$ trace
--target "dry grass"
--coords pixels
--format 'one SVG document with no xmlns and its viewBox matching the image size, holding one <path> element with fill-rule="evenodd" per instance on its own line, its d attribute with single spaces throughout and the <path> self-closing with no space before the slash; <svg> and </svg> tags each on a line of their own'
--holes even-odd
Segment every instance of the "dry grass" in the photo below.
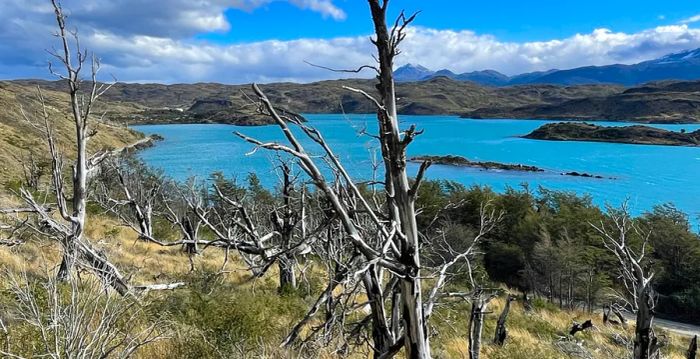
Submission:
<svg viewBox="0 0 700 359">
<path fill-rule="evenodd" d="M 630 353 L 626 347 L 615 343 L 613 338 L 617 336 L 631 340 L 633 333 L 633 326 L 627 328 L 604 326 L 600 314 L 591 314 L 580 311 L 564 311 L 550 306 L 527 313 L 520 304 L 513 304 L 508 321 L 508 337 L 503 348 L 492 344 L 492 338 L 495 328 L 496 321 L 504 305 L 504 299 L 500 298 L 493 301 L 490 307 L 492 313 L 487 316 L 483 334 L 482 359 L 529 359 L 534 358 L 557 359 L 570 357 L 559 349 L 560 345 L 578 345 L 588 351 L 593 358 L 607 359 L 612 358 L 630 358 Z M 468 358 L 467 327 L 468 304 L 456 310 L 462 316 L 461 320 L 452 319 L 452 326 L 460 332 L 452 330 L 440 334 L 444 334 L 434 339 L 432 343 L 436 357 L 451 358 Z M 690 338 L 657 330 L 658 334 L 667 342 L 662 351 L 663 358 L 682 359 Z M 580 322 L 592 318 L 595 327 L 582 333 L 578 333 L 574 341 L 566 335 L 574 320 Z M 437 327 L 447 328 L 445 324 Z"/>
<path fill-rule="evenodd" d="M 508 339 L 502 348 L 491 343 L 496 321 L 504 305 L 504 298 L 498 298 L 490 304 L 491 314 L 487 315 L 483 335 L 482 357 L 486 359 L 499 359 L 568 358 L 559 348 L 558 343 L 582 346 L 594 358 L 629 358 L 628 349 L 614 341 L 613 337 L 632 338 L 632 329 L 603 326 L 599 313 L 593 315 L 579 311 L 562 311 L 551 305 L 540 305 L 538 309 L 527 314 L 519 303 L 513 303 L 508 321 Z M 132 230 L 120 226 L 112 219 L 102 216 L 92 216 L 87 231 L 90 238 L 95 238 L 94 243 L 135 283 L 161 283 L 187 278 L 189 270 L 188 260 L 179 247 L 165 248 L 138 240 Z M 437 309 L 431 323 L 434 336 L 431 341 L 435 358 L 468 358 L 467 325 L 469 306 L 467 302 L 455 302 Z M 27 269 L 36 276 L 54 271 L 60 260 L 60 251 L 55 243 L 33 242 L 11 248 L 0 247 L 0 265 L 12 271 Z M 274 288 L 278 275 L 274 269 L 263 278 L 256 281 L 249 281 L 250 275 L 233 255 L 226 271 L 221 277 L 232 289 L 231 296 L 243 292 L 256 291 L 256 287 Z M 689 339 L 681 336 L 660 332 L 667 342 L 663 350 L 664 358 L 683 358 Z M 218 271 L 223 261 L 223 252 L 217 249 L 209 248 L 196 258 L 197 269 L 205 271 Z M 157 343 L 141 351 L 138 357 L 151 359 L 172 357 L 176 338 Z M 254 357 L 280 358 L 285 357 L 302 357 L 297 353 L 279 349 L 276 339 L 270 342 L 261 342 Z M 566 335 L 573 321 L 582 321 L 592 318 L 596 328 L 577 334 L 574 344 Z M 366 358 L 370 350 L 359 350 L 353 354 L 352 358 Z M 314 357 L 329 358 L 335 357 L 322 351 L 314 354 Z M 260 290 L 260 297 L 276 295 L 268 290 Z M 287 322 L 291 319 L 279 316 L 280 323 Z M 313 270 L 320 275 L 321 265 Z"/>
<path fill-rule="evenodd" d="M 21 108 L 32 118 L 38 114 L 41 108 L 40 104 L 36 97 L 37 91 L 35 87 L 0 81 L 0 184 L 6 184 L 11 181 L 16 180 L 21 176 L 21 167 L 17 160 L 17 156 L 26 156 L 29 151 L 34 151 L 37 159 L 41 160 L 43 156 L 47 156 L 48 150 L 40 131 L 25 121 L 21 113 Z M 60 146 L 66 156 L 71 157 L 75 154 L 75 146 L 71 140 L 74 132 L 73 125 L 69 118 L 68 95 L 64 93 L 51 91 L 43 91 L 47 104 L 47 109 Z M 143 136 L 134 131 L 104 122 L 99 123 L 94 121 L 97 133 L 90 142 L 90 151 L 94 152 L 104 149 L 114 149 L 134 142 Z M 102 109 L 107 109 L 118 112 L 129 111 L 128 106 L 110 103 L 101 104 Z M 96 114 L 100 115 L 99 108 Z"/>
</svg>

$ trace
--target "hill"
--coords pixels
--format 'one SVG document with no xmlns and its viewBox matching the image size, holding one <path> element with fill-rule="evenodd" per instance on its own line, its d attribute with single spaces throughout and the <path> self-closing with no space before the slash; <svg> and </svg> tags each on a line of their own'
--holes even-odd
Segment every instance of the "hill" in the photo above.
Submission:
<svg viewBox="0 0 700 359">
<path fill-rule="evenodd" d="M 399 83 L 397 89 L 399 112 L 403 114 L 425 115 L 432 114 L 458 114 L 481 108 L 509 105 L 556 104 L 569 100 L 585 98 L 596 95 L 621 93 L 625 89 L 619 86 L 600 85 L 564 86 L 542 85 L 528 85 L 498 88 L 481 86 L 475 83 L 455 80 L 445 77 L 437 77 L 426 81 Z M 103 97 L 108 102 L 133 106 L 140 109 L 126 114 L 119 114 L 120 120 L 130 123 L 149 123 L 165 113 L 169 113 L 173 119 L 164 122 L 188 122 L 204 109 L 212 110 L 212 103 L 217 103 L 216 109 L 229 108 L 229 116 L 253 114 L 255 107 L 251 102 L 252 94 L 249 85 L 230 85 L 207 83 L 166 85 L 162 84 L 138 84 L 118 83 Z M 285 83 L 262 84 L 262 88 L 273 103 L 297 113 L 374 113 L 373 105 L 360 95 L 344 90 L 343 85 L 357 88 L 372 94 L 376 92 L 374 80 L 354 79 L 323 81 L 305 84 Z M 45 88 L 60 89 L 60 83 L 39 80 L 18 80 L 12 82 L 27 86 L 40 85 Z M 202 101 L 211 104 L 205 106 Z"/>
<path fill-rule="evenodd" d="M 48 150 L 41 130 L 35 127 L 24 119 L 21 112 L 21 108 L 30 116 L 37 114 L 41 108 L 40 102 L 36 98 L 36 88 L 11 82 L 0 82 L 0 130 L 0 161 L 1 165 L 0 184 L 6 184 L 10 181 L 19 179 L 22 175 L 22 166 L 20 162 L 32 153 L 38 162 L 45 162 Z M 68 118 L 69 110 L 68 106 L 69 102 L 68 95 L 64 93 L 46 90 L 44 94 L 55 131 L 60 145 L 67 156 L 75 155 L 73 145 L 69 139 L 74 130 L 72 120 Z M 97 133 L 90 142 L 90 152 L 96 152 L 100 150 L 120 148 L 133 143 L 144 136 L 140 133 L 112 124 L 108 121 L 99 121 L 95 119 Z M 135 110 L 134 104 L 106 103 L 96 109 L 96 114 L 106 109 L 113 113 L 127 113 Z"/>
<path fill-rule="evenodd" d="M 700 81 L 691 82 L 668 82 L 650 83 L 640 87 L 628 89 L 622 92 L 605 95 L 601 94 L 583 98 L 576 98 L 556 103 L 548 103 L 530 104 L 523 106 L 504 104 L 482 108 L 474 111 L 468 111 L 462 116 L 472 118 L 529 118 L 552 119 L 594 120 L 629 121 L 647 123 L 694 123 L 700 121 Z"/>
<path fill-rule="evenodd" d="M 399 114 L 411 115 L 459 114 L 469 118 L 524 118 L 628 121 L 662 123 L 693 123 L 700 120 L 700 81 L 669 81 L 650 83 L 637 87 L 626 88 L 616 85 L 595 84 L 570 86 L 552 85 L 523 85 L 499 87 L 484 86 L 447 77 L 436 77 L 423 81 L 398 83 L 397 88 Z M 209 83 L 164 85 L 160 84 L 136 84 L 118 83 L 103 97 L 110 105 L 108 111 L 111 119 L 120 123 L 139 124 L 166 123 L 227 123 L 241 125 L 263 125 L 271 123 L 269 119 L 255 114 L 250 85 L 229 85 Z M 360 95 L 343 89 L 343 85 L 353 87 L 372 94 L 376 91 L 372 80 L 353 79 L 326 81 L 305 84 L 285 83 L 265 84 L 261 86 L 271 100 L 280 107 L 296 113 L 370 113 L 374 111 L 372 104 Z M 36 80 L 19 80 L 11 82 L 25 87 L 40 85 L 44 88 L 61 90 L 61 83 Z"/>
</svg>

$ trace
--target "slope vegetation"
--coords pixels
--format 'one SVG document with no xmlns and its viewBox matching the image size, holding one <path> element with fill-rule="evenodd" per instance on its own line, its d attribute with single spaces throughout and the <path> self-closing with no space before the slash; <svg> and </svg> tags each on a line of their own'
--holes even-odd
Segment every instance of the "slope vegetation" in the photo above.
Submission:
<svg viewBox="0 0 700 359">
<path fill-rule="evenodd" d="M 27 160 L 32 154 L 38 163 L 47 163 L 48 149 L 44 139 L 43 126 L 36 127 L 31 123 L 25 120 L 22 114 L 22 109 L 31 120 L 40 120 L 41 105 L 37 98 L 37 91 L 36 87 L 10 82 L 0 82 L 0 185 L 19 179 L 23 172 L 21 162 Z M 69 117 L 68 95 L 64 93 L 45 89 L 43 93 L 47 103 L 47 109 L 59 143 L 65 155 L 70 157 L 75 154 L 74 144 L 69 140 L 73 134 L 74 129 L 72 121 Z M 92 152 L 123 147 L 132 143 L 143 137 L 140 133 L 110 123 L 107 119 L 99 120 L 95 117 L 94 128 L 97 132 L 90 142 Z M 116 103 L 104 103 L 95 113 L 107 110 L 113 113 L 127 113 L 135 110 L 135 106 Z"/>
</svg>

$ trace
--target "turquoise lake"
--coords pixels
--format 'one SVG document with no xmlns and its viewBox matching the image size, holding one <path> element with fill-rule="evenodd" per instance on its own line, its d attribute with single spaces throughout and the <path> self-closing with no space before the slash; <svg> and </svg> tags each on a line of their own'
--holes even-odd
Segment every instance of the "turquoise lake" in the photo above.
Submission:
<svg viewBox="0 0 700 359">
<path fill-rule="evenodd" d="M 574 191 L 580 194 L 590 194 L 598 205 L 618 205 L 626 199 L 632 211 L 637 214 L 663 203 L 671 202 L 689 215 L 692 222 L 697 224 L 700 211 L 700 147 L 655 146 L 589 142 L 565 142 L 530 140 L 517 137 L 530 132 L 548 121 L 534 120 L 472 120 L 449 116 L 401 116 L 402 128 L 414 124 L 425 132 L 408 147 L 408 155 L 460 155 L 473 160 L 534 165 L 547 170 L 541 173 L 487 170 L 435 165 L 428 170 L 426 178 L 452 180 L 467 185 L 487 185 L 500 192 L 509 186 L 517 188 L 526 182 L 532 190 L 542 186 L 548 189 Z M 265 186 L 274 186 L 279 179 L 274 169 L 276 154 L 262 149 L 250 154 L 254 147 L 232 134 L 235 130 L 264 141 L 283 140 L 278 126 L 247 127 L 212 124 L 184 124 L 178 125 L 146 125 L 132 127 L 147 134 L 159 134 L 166 139 L 153 147 L 139 152 L 139 156 L 151 166 L 161 169 L 169 176 L 180 181 L 194 176 L 203 180 L 216 171 L 243 180 L 249 172 L 256 172 Z M 316 127 L 321 132 L 352 176 L 358 180 L 371 179 L 373 174 L 372 158 L 379 158 L 376 139 L 359 133 L 364 129 L 371 134 L 376 134 L 376 120 L 374 115 L 306 115 L 310 125 Z M 598 179 L 564 176 L 560 173 L 571 171 L 585 172 L 615 179 Z M 653 125 L 675 131 L 700 129 L 700 125 Z M 320 154 L 320 149 L 309 140 L 303 139 L 308 151 Z M 417 171 L 418 164 L 409 164 L 411 175 Z M 625 123 L 600 122 L 597 124 L 619 126 Z"/>
</svg>

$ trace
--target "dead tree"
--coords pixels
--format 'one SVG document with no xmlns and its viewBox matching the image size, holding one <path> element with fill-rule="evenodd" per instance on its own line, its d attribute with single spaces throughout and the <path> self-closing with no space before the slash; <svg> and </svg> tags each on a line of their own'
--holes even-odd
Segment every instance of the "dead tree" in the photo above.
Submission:
<svg viewBox="0 0 700 359">
<path fill-rule="evenodd" d="M 686 353 L 686 359 L 695 359 L 698 347 L 698 343 L 697 340 L 698 338 L 696 334 L 691 340 L 689 346 L 689 347 Z"/>
<path fill-rule="evenodd" d="M 378 66 L 364 66 L 359 69 L 372 69 L 376 72 L 378 97 L 353 87 L 345 89 L 362 95 L 376 107 L 379 132 L 378 139 L 384 165 L 384 201 L 381 206 L 376 206 L 377 202 L 367 200 L 325 140 L 320 132 L 303 124 L 298 115 L 278 111 L 260 88 L 253 84 L 254 95 L 259 102 L 259 112 L 272 118 L 282 131 L 287 143 L 263 142 L 240 133 L 235 134 L 259 148 L 283 152 L 293 157 L 327 201 L 332 212 L 331 216 L 341 224 L 343 241 L 348 244 L 355 254 L 350 262 L 343 262 L 340 278 L 333 281 L 300 323 L 293 330 L 283 343 L 288 346 L 298 338 L 301 330 L 318 311 L 320 306 L 331 301 L 337 303 L 332 290 L 340 283 L 361 287 L 369 298 L 370 318 L 360 323 L 372 323 L 374 357 L 392 357 L 402 346 L 407 358 L 430 358 L 430 351 L 427 321 L 436 300 L 440 298 L 444 280 L 431 292 L 429 301 L 424 301 L 422 286 L 421 244 L 417 227 L 415 201 L 424 174 L 431 163 L 426 162 L 421 165 L 413 184 L 409 181 L 406 168 L 406 147 L 421 133 L 413 126 L 401 132 L 399 126 L 393 71 L 394 57 L 400 53 L 399 46 L 406 35 L 405 29 L 416 17 L 400 15 L 392 28 L 387 27 L 386 14 L 389 1 L 368 0 L 375 30 L 375 38 L 371 40 L 377 50 Z M 310 154 L 289 126 L 294 124 L 323 151 L 327 163 L 338 180 L 333 184 L 321 171 L 316 155 Z M 462 253 L 447 261 L 437 276 L 446 276 L 450 266 L 462 260 L 468 260 L 470 253 Z M 352 295 L 345 295 L 346 308 L 352 307 Z M 484 223 L 491 223 L 493 218 L 487 218 Z M 361 285 L 354 278 L 362 278 Z"/>
<path fill-rule="evenodd" d="M 42 178 L 46 173 L 47 167 L 47 163 L 44 161 L 37 160 L 36 156 L 33 150 L 27 152 L 26 156 L 14 156 L 16 161 L 20 163 L 23 171 L 24 183 L 27 187 L 35 191 L 39 190 L 39 186 Z"/>
<path fill-rule="evenodd" d="M 485 315 L 489 313 L 488 308 L 489 303 L 498 295 L 497 291 L 488 292 L 478 288 L 476 288 L 471 296 L 471 309 L 470 313 L 468 337 L 469 351 L 469 359 L 479 359 L 481 350 L 482 335 L 484 319 Z"/>
<path fill-rule="evenodd" d="M 618 304 L 611 304 L 610 306 L 610 310 L 615 314 L 618 319 L 618 324 L 622 325 L 624 327 L 628 326 L 627 325 L 627 320 L 623 314 Z"/>
<path fill-rule="evenodd" d="M 300 209 L 295 207 L 294 200 L 294 180 L 292 177 L 291 169 L 285 162 L 280 166 L 282 173 L 282 184 L 281 193 L 283 202 L 281 208 L 276 208 L 272 212 L 272 216 L 271 221 L 280 238 L 280 251 L 282 251 L 277 260 L 279 271 L 279 284 L 280 290 L 290 289 L 297 290 L 297 279 L 296 272 L 297 260 L 293 248 L 294 242 L 293 237 L 297 227 L 304 219 L 305 213 L 303 198 L 304 194 L 302 193 Z M 306 234 L 302 233 L 302 239 Z"/>
<path fill-rule="evenodd" d="M 626 328 L 626 319 L 621 312 L 619 308 L 614 304 L 609 305 L 605 305 L 603 308 L 603 323 L 607 325 L 620 325 Z M 612 319 L 611 316 L 613 313 L 619 320 Z"/>
<path fill-rule="evenodd" d="M 620 210 L 609 208 L 610 225 L 602 221 L 599 225 L 591 224 L 601 235 L 605 247 L 618 259 L 621 280 L 626 292 L 617 296 L 625 303 L 625 307 L 636 315 L 634 346 L 633 353 L 635 359 L 642 359 L 655 358 L 659 350 L 653 328 L 654 312 L 657 296 L 652 287 L 652 280 L 655 274 L 647 268 L 645 259 L 648 239 L 651 232 L 644 233 L 631 218 L 624 203 Z M 633 242 L 635 235 L 640 243 L 636 247 Z"/>
<path fill-rule="evenodd" d="M 19 322 L 40 333 L 30 355 L 37 357 L 66 358 L 103 358 L 107 357 L 130 358 L 140 349 L 150 344 L 168 338 L 169 324 L 162 319 L 136 326 L 131 322 L 140 322 L 144 317 L 144 304 L 131 297 L 122 297 L 114 295 L 106 295 L 98 282 L 89 280 L 79 284 L 74 281 L 63 287 L 53 278 L 49 276 L 46 282 L 39 285 L 30 279 L 25 271 L 18 273 L 3 273 L 3 277 L 7 282 L 8 286 L 7 290 L 15 300 L 7 308 L 7 317 L 14 322 Z M 0 348 L 0 358 L 22 358 L 21 353 L 14 352 L 10 344 L 13 331 L 3 330 L 6 334 L 6 348 Z M 0 329 L 4 329 L 0 320 Z"/>
<path fill-rule="evenodd" d="M 609 306 L 607 305 L 606 304 L 603 308 L 602 316 L 603 320 L 603 322 L 605 325 L 612 324 L 620 324 L 615 321 L 612 321 L 610 318 L 611 311 Z"/>
<path fill-rule="evenodd" d="M 381 228 L 383 242 L 380 248 L 373 248 L 366 240 L 337 194 L 328 184 L 315 162 L 289 129 L 287 119 L 300 124 L 297 119 L 285 118 L 279 114 L 258 86 L 254 84 L 254 90 L 265 112 L 273 118 L 283 131 L 291 147 L 275 143 L 264 143 L 240 134 L 242 138 L 260 147 L 286 152 L 298 158 L 301 167 L 311 178 L 314 183 L 327 197 L 333 205 L 346 233 L 357 249 L 370 263 L 369 268 L 385 268 L 400 274 L 401 308 L 403 331 L 403 344 L 408 358 L 430 358 L 430 351 L 422 297 L 419 248 L 419 241 L 414 202 L 423 172 L 428 168 L 429 162 L 423 165 L 415 184 L 411 185 L 407 177 L 405 148 L 417 134 L 414 130 L 409 130 L 402 136 L 399 130 L 393 74 L 393 59 L 398 53 L 398 46 L 405 36 L 405 27 L 414 19 L 402 17 L 390 34 L 385 21 L 388 1 L 371 0 L 369 3 L 375 27 L 376 38 L 373 42 L 378 50 L 379 68 L 377 67 L 379 99 L 364 93 L 376 106 L 381 134 L 380 138 L 386 170 L 385 189 L 389 198 L 390 223 L 381 222 L 377 216 L 373 218 Z M 306 134 L 323 147 L 336 169 L 341 173 L 346 185 L 364 202 L 360 193 L 318 132 L 302 126 Z M 368 204 L 363 203 L 368 211 L 374 211 Z M 389 251 L 396 251 L 391 256 L 387 255 Z"/>
<path fill-rule="evenodd" d="M 506 303 L 503 310 L 498 319 L 494 337 L 494 343 L 498 345 L 503 345 L 507 336 L 507 332 L 506 325 L 507 317 L 509 313 L 511 304 L 512 301 L 516 300 L 516 296 L 508 295 L 506 299 Z"/>
<path fill-rule="evenodd" d="M 69 32 L 66 27 L 65 16 L 60 5 L 56 0 L 52 0 L 58 27 L 57 37 L 61 43 L 61 50 L 50 52 L 62 65 L 66 72 L 62 74 L 54 70 L 53 66 L 49 65 L 49 71 L 67 84 L 70 101 L 71 115 L 75 133 L 74 141 L 76 157 L 72 164 L 69 191 L 64 182 L 64 158 L 59 151 L 46 102 L 41 91 L 38 91 L 38 98 L 42 107 L 39 116 L 39 120 L 34 120 L 22 110 L 22 114 L 27 121 L 42 131 L 47 142 L 51 164 L 52 189 L 60 220 L 46 210 L 45 204 L 40 204 L 28 190 L 21 189 L 19 193 L 38 219 L 40 231 L 58 240 L 63 246 L 63 258 L 57 276 L 60 280 L 69 280 L 73 275 L 76 262 L 92 270 L 106 283 L 114 287 L 120 294 L 128 293 L 128 285 L 117 269 L 98 251 L 94 249 L 85 237 L 87 194 L 87 181 L 89 173 L 95 170 L 99 164 L 98 157 L 89 157 L 87 147 L 89 139 L 97 133 L 90 125 L 93 120 L 93 109 L 98 100 L 111 86 L 97 83 L 97 77 L 100 67 L 100 61 L 93 55 L 89 57 L 87 51 L 82 50 L 76 32 Z M 91 71 L 88 86 L 83 88 L 84 81 L 81 77 L 84 66 L 89 66 Z M 75 40 L 72 46 L 70 38 Z"/>
<path fill-rule="evenodd" d="M 133 228 L 142 240 L 153 237 L 153 220 L 156 204 L 163 199 L 162 190 L 164 179 L 157 174 L 151 172 L 140 163 L 127 157 L 116 157 L 103 162 L 99 175 L 93 180 L 98 188 L 93 191 L 92 200 L 102 207 L 106 212 L 116 216 L 126 225 Z"/>
</svg>

